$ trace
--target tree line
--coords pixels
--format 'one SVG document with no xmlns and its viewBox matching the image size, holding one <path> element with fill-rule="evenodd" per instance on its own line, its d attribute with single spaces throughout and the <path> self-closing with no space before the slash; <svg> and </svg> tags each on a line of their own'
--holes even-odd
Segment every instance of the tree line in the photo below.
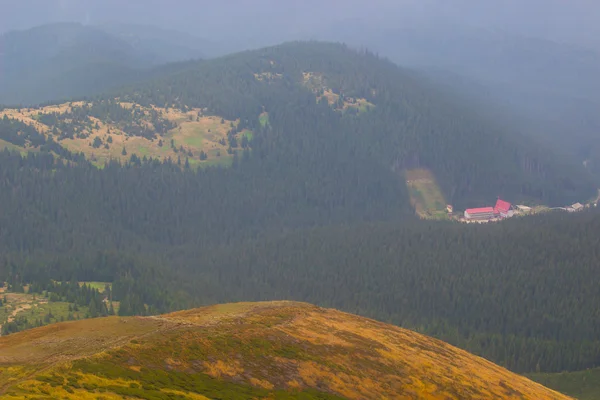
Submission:
<svg viewBox="0 0 600 400">
<path fill-rule="evenodd" d="M 422 331 L 479 354 L 519 372 L 572 370 L 598 366 L 600 351 L 597 303 L 600 299 L 598 260 L 600 217 L 596 210 L 575 214 L 550 214 L 510 220 L 499 224 L 477 226 L 417 220 L 399 201 L 405 193 L 390 170 L 353 169 L 350 164 L 337 174 L 335 169 L 324 175 L 317 163 L 308 163 L 303 169 L 256 174 L 256 156 L 239 160 L 239 167 L 184 170 L 168 162 L 146 161 L 139 165 L 108 163 L 102 170 L 85 163 L 67 164 L 47 153 L 27 156 L 2 151 L 0 165 L 0 280 L 23 284 L 86 281 L 112 282 L 112 296 L 127 314 L 151 314 L 202 305 L 234 301 L 294 299 L 345 310 Z"/>
<path fill-rule="evenodd" d="M 71 161 L 46 150 L 22 156 L 5 150 L 0 155 L 0 280 L 43 285 L 49 282 L 112 281 L 112 296 L 127 314 L 151 314 L 208 304 L 244 300 L 294 299 L 342 309 L 422 331 L 482 355 L 516 371 L 563 371 L 597 366 L 600 362 L 597 273 L 599 217 L 595 211 L 576 215 L 544 215 L 482 226 L 426 222 L 415 219 L 402 172 L 404 168 L 427 167 L 433 170 L 449 198 L 461 204 L 493 199 L 499 194 L 562 203 L 587 196 L 589 181 L 525 140 L 520 144 L 440 98 L 415 76 L 371 54 L 358 54 L 339 45 L 293 44 L 198 64 L 121 92 L 119 97 L 142 105 L 186 108 L 204 107 L 253 131 L 253 138 L 241 153 L 235 152 L 232 168 L 210 167 L 192 171 L 183 160 L 159 160 L 131 155 L 131 163 L 108 162 L 100 169 L 74 154 Z M 303 71 L 323 71 L 328 87 L 346 96 L 364 98 L 375 105 L 369 112 L 343 113 L 315 99 L 315 94 L 302 84 Z M 268 81 L 257 80 L 254 73 L 273 72 L 281 76 Z M 112 115 L 112 106 L 105 104 L 96 115 Z M 266 110 L 270 123 L 263 126 L 257 117 Z"/>
</svg>

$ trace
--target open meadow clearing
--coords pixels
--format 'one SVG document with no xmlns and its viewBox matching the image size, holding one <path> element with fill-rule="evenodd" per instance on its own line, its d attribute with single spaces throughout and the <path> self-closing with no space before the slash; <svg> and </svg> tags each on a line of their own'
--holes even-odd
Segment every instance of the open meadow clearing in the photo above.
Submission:
<svg viewBox="0 0 600 400">
<path fill-rule="evenodd" d="M 407 170 L 405 174 L 411 200 L 417 214 L 423 218 L 434 218 L 439 219 L 447 218 L 447 214 L 445 209 L 447 204 L 442 193 L 432 172 L 426 169 L 414 169 L 412 170 Z"/>
<path fill-rule="evenodd" d="M 42 294 L 16 293 L 8 293 L 4 292 L 0 294 L 2 302 L 2 307 L 0 307 L 0 327 L 15 322 L 22 325 L 26 319 L 29 324 L 36 325 L 48 324 L 72 319 L 76 320 L 85 318 L 88 312 L 87 307 L 75 307 L 70 303 L 62 301 L 51 301 Z"/>
<path fill-rule="evenodd" d="M 145 157 L 164 161 L 168 159 L 182 164 L 187 160 L 191 167 L 214 165 L 229 166 L 234 154 L 229 150 L 230 145 L 228 134 L 239 125 L 239 121 L 226 120 L 219 116 L 205 114 L 199 109 L 184 111 L 171 108 L 143 107 L 133 103 L 117 102 L 115 106 L 137 115 L 136 123 L 111 120 L 110 115 L 106 118 L 90 116 L 85 121 L 75 120 L 74 116 L 81 107 L 93 107 L 94 103 L 77 102 L 44 107 L 37 109 L 7 109 L 0 111 L 0 118 L 6 117 L 28 125 L 47 138 L 51 138 L 69 151 L 76 154 L 83 153 L 87 159 L 100 168 L 110 160 L 129 161 L 134 155 L 141 159 Z M 23 152 L 37 150 L 27 144 L 21 146 L 0 139 L 0 149 L 6 148 Z M 253 133 L 247 129 L 233 134 L 240 144 L 244 136 L 251 141 Z M 260 117 L 260 122 L 264 127 L 268 122 L 268 113 L 263 113 Z M 145 131 L 154 134 L 132 134 Z"/>
</svg>

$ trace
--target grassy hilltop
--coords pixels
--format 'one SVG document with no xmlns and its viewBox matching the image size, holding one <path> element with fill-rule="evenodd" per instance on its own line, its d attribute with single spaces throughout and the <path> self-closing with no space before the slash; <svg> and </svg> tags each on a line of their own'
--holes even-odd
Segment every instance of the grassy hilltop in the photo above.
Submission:
<svg viewBox="0 0 600 400">
<path fill-rule="evenodd" d="M 207 399 L 287 398 L 304 399 L 426 398 L 431 399 L 565 399 L 568 398 L 482 359 L 437 340 L 407 330 L 337 311 L 294 302 L 227 304 L 178 312 L 158 317 L 113 317 L 56 324 L 0 338 L 0 387 L 3 395 L 15 399 L 90 399 L 94 398 L 115 399 L 128 396 L 149 399 Z"/>
</svg>

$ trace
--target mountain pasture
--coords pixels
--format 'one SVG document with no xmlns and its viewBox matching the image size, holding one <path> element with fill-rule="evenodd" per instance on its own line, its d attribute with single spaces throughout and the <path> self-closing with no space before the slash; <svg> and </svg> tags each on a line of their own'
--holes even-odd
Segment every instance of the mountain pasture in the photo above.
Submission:
<svg viewBox="0 0 600 400">
<path fill-rule="evenodd" d="M 412 204 L 417 214 L 423 218 L 446 218 L 446 213 L 445 208 L 447 204 L 434 176 L 432 172 L 426 169 L 414 169 L 405 171 L 406 180 Z"/>
<path fill-rule="evenodd" d="M 117 100 L 117 104 L 125 110 L 137 110 L 147 117 L 151 112 L 175 126 L 166 132 L 155 134 L 154 138 L 128 134 L 125 127 L 115 121 L 89 116 L 87 126 L 77 126 L 73 120 L 65 118 L 62 128 L 74 130 L 75 134 L 64 137 L 62 130 L 43 123 L 44 117 L 53 114 L 63 116 L 82 106 L 90 106 L 94 103 L 80 102 L 66 103 L 38 108 L 7 109 L 0 111 L 0 119 L 5 117 L 23 122 L 48 138 L 51 137 L 63 147 L 73 153 L 83 153 L 94 165 L 101 166 L 110 160 L 128 161 L 132 156 L 158 159 L 162 161 L 169 159 L 183 162 L 188 158 L 190 166 L 209 165 L 230 165 L 233 152 L 228 152 L 228 132 L 237 126 L 239 121 L 226 120 L 219 116 L 205 114 L 199 109 L 184 111 L 172 108 L 146 107 L 127 102 L 121 102 Z M 0 139 L 0 148 L 23 151 L 36 151 L 30 145 L 18 146 Z M 152 123 L 148 120 L 137 121 L 141 127 L 153 128 Z M 236 138 L 241 140 L 242 136 L 253 137 L 245 131 L 234 134 Z M 268 123 L 268 116 L 265 112 L 261 122 Z"/>
<path fill-rule="evenodd" d="M 46 324 L 55 322 L 66 321 L 70 316 L 75 319 L 79 319 L 84 318 L 87 312 L 87 307 L 82 307 L 75 311 L 71 310 L 69 303 L 62 301 L 50 302 L 43 294 L 23 293 L 11 293 L 1 292 L 3 305 L 0 308 L 0 328 L 4 325 L 19 320 L 20 317 L 25 317 L 30 321 L 42 321 Z"/>
<path fill-rule="evenodd" d="M 95 289 L 102 293 L 105 291 L 107 285 L 108 285 L 110 289 L 112 287 L 112 283 L 108 282 L 79 282 L 80 287 L 81 286 L 85 285 L 92 289 Z"/>
<path fill-rule="evenodd" d="M 320 101 L 325 98 L 329 105 L 339 111 L 346 111 L 353 108 L 359 112 L 365 112 L 376 106 L 375 105 L 363 98 L 356 98 L 344 96 L 340 93 L 337 93 L 326 85 L 326 78 L 324 74 L 312 72 L 303 72 L 303 84 L 317 95 L 317 101 Z"/>
</svg>

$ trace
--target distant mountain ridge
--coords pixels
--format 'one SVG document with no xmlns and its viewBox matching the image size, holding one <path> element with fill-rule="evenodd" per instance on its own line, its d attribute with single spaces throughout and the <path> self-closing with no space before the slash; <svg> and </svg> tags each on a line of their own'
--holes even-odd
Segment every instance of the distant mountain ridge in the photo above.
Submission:
<svg viewBox="0 0 600 400">
<path fill-rule="evenodd" d="M 37 27 L 23 31 L 12 31 L 0 36 L 0 47 L 2 51 L 0 82 L 0 104 L 32 104 L 45 102 L 50 100 L 89 95 L 142 78 L 151 68 L 171 62 L 202 58 L 204 54 L 199 49 L 201 42 L 196 43 L 191 36 L 150 27 L 122 25 L 116 26 L 86 26 L 76 23 L 60 23 Z M 180 43 L 184 37 L 186 43 Z"/>
</svg>

